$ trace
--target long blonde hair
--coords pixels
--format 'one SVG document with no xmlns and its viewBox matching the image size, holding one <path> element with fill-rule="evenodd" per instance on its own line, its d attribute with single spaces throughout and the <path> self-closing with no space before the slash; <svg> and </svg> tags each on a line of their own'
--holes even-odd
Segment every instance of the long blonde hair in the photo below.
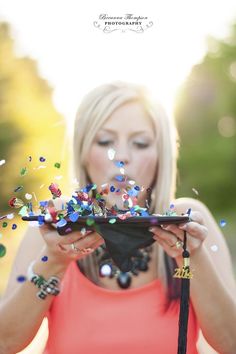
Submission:
<svg viewBox="0 0 236 354">
<path fill-rule="evenodd" d="M 169 208 L 170 202 L 175 198 L 176 182 L 176 174 L 177 172 L 176 165 L 178 154 L 178 144 L 177 139 L 178 137 L 174 122 L 166 115 L 164 110 L 160 104 L 151 101 L 150 97 L 146 88 L 139 85 L 118 81 L 99 86 L 94 89 L 85 96 L 80 105 L 77 112 L 74 127 L 73 151 L 74 161 L 74 172 L 80 188 L 83 187 L 90 182 L 86 172 L 86 158 L 92 142 L 96 134 L 106 121 L 117 108 L 128 102 L 133 101 L 139 102 L 152 120 L 156 135 L 158 159 L 158 166 L 156 176 L 152 190 L 152 195 L 150 209 L 151 213 L 163 213 Z M 83 260 L 85 268 L 91 267 L 91 255 Z M 161 262 L 160 267 L 163 268 L 163 262 Z"/>
</svg>

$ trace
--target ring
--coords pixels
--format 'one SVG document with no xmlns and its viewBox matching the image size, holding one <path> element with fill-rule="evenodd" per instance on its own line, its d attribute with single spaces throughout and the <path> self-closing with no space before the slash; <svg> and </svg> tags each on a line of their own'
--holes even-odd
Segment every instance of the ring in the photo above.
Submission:
<svg viewBox="0 0 236 354">
<path fill-rule="evenodd" d="M 183 242 L 178 239 L 175 243 L 174 245 L 170 246 L 171 248 L 176 247 L 178 249 L 182 247 L 183 247 Z"/>
<path fill-rule="evenodd" d="M 76 252 L 81 252 L 81 250 L 80 249 L 76 247 L 74 243 L 72 243 L 71 246 L 72 250 Z"/>
</svg>

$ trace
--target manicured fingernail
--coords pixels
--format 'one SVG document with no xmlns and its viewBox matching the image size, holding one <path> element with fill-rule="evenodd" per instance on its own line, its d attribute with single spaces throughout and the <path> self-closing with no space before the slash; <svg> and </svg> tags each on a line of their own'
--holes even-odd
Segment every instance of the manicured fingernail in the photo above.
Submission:
<svg viewBox="0 0 236 354">
<path fill-rule="evenodd" d="M 154 227 L 150 227 L 148 230 L 151 232 L 154 232 L 155 230 L 155 228 Z"/>
</svg>

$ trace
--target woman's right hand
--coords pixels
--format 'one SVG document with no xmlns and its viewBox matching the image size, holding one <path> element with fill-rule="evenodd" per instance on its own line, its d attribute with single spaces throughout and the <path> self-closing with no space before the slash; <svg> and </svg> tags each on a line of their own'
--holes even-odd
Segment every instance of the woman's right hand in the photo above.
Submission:
<svg viewBox="0 0 236 354">
<path fill-rule="evenodd" d="M 97 248 L 104 243 L 104 239 L 97 233 L 91 230 L 87 230 L 83 233 L 79 231 L 72 232 L 66 235 L 62 236 L 58 233 L 54 227 L 50 224 L 46 223 L 40 226 L 39 225 L 39 230 L 45 242 L 47 250 L 43 249 L 47 256 L 51 256 L 55 260 L 62 264 L 68 265 L 71 261 L 80 259 L 85 257 L 93 252 Z M 51 208 L 55 208 L 55 210 L 60 210 L 65 200 L 58 198 L 54 201 L 50 200 L 48 204 Z"/>
</svg>

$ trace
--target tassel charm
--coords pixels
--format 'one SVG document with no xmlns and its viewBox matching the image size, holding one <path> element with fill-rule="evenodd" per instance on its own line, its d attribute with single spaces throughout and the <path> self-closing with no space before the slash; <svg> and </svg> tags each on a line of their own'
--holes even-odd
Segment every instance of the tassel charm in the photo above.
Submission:
<svg viewBox="0 0 236 354">
<path fill-rule="evenodd" d="M 181 278 L 181 295 L 180 302 L 179 323 L 178 346 L 177 354 L 186 354 L 187 348 L 187 333 L 188 327 L 189 307 L 190 285 L 190 280 L 193 276 L 190 270 L 190 255 L 186 248 L 187 248 L 187 234 L 185 230 L 184 234 L 183 251 L 182 255 L 183 257 L 183 268 L 176 268 L 175 271 L 174 278 Z"/>
</svg>

